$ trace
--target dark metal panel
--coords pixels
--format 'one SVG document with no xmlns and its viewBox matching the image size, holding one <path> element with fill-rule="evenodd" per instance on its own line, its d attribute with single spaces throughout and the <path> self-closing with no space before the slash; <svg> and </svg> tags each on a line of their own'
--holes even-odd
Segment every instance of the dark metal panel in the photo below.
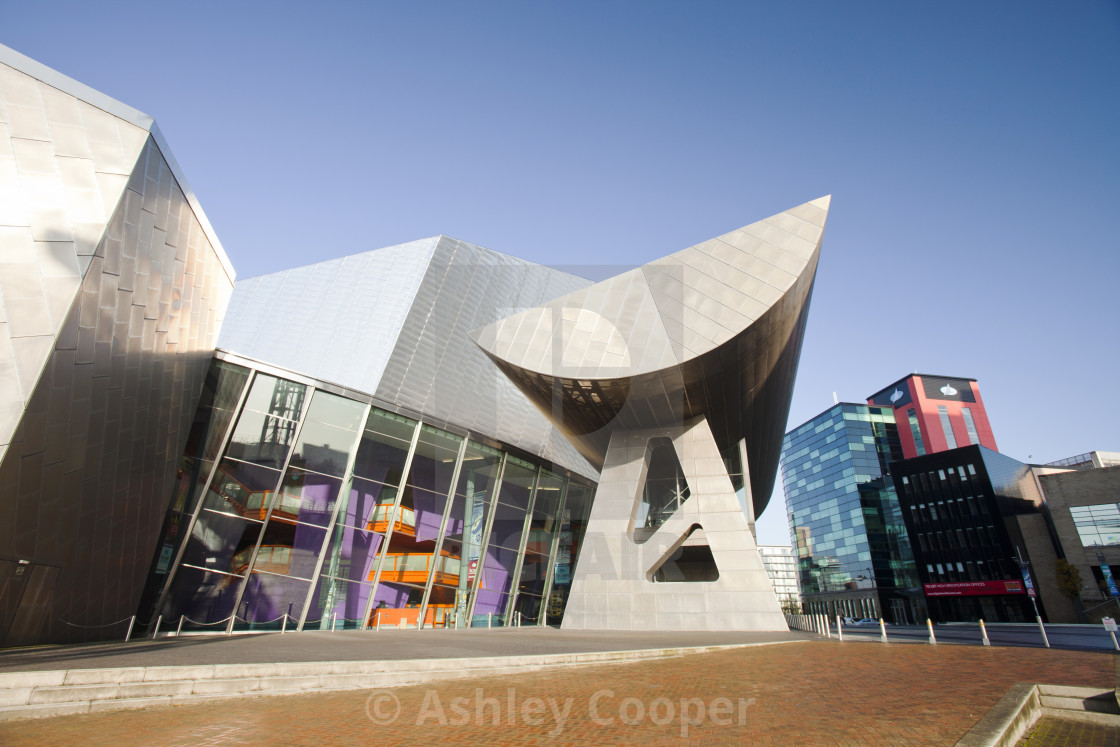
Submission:
<svg viewBox="0 0 1120 747">
<path fill-rule="evenodd" d="M 0 466 L 0 482 L 15 486 L 3 496 L 12 509 L 0 532 L 4 545 L 37 564 L 61 568 L 49 618 L 30 616 L 21 642 L 83 640 L 88 629 L 57 624 L 59 619 L 78 625 L 98 625 L 130 615 L 138 600 L 178 461 L 211 356 L 218 322 L 232 287 L 217 251 L 205 240 L 206 233 L 195 225 L 198 240 L 172 278 L 177 249 L 155 228 L 151 209 L 162 210 L 164 225 L 171 225 L 169 204 L 187 204 L 153 140 L 148 141 L 138 165 L 156 178 L 131 181 L 146 193 L 122 199 L 81 285 L 56 346 Z M 145 245 L 144 236 L 161 239 L 158 245 Z M 199 284 L 200 269 L 211 280 Z M 183 216 L 197 224 L 193 211 Z"/>
</svg>

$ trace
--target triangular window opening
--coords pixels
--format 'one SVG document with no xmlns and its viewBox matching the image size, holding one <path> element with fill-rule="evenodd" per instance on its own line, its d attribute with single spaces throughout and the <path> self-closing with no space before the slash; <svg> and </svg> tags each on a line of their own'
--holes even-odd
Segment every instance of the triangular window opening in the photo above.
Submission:
<svg viewBox="0 0 1120 747">
<path fill-rule="evenodd" d="M 646 457 L 648 468 L 642 496 L 635 518 L 635 539 L 640 542 L 652 535 L 658 527 L 665 523 L 689 497 L 690 490 L 671 440 L 667 436 L 650 439 L 647 445 Z"/>
<path fill-rule="evenodd" d="M 694 524 L 690 529 L 682 544 L 655 569 L 650 573 L 650 580 L 655 583 L 688 582 L 712 582 L 718 580 L 719 572 L 710 548 L 699 524 Z"/>
</svg>

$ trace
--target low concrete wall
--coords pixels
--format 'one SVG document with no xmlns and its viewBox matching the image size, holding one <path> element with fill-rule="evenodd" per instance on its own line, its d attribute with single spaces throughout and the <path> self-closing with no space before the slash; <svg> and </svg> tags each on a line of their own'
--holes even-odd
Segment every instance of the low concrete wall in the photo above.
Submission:
<svg viewBox="0 0 1120 747">
<path fill-rule="evenodd" d="M 1031 683 L 1016 683 L 987 714 L 957 743 L 957 747 L 1013 747 L 1041 715 L 1041 705 L 1038 687 Z"/>
</svg>

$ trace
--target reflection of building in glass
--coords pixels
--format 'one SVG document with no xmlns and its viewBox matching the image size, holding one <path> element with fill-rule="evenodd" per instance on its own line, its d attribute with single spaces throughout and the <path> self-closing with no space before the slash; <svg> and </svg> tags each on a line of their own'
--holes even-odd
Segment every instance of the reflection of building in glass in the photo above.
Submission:
<svg viewBox="0 0 1120 747">
<path fill-rule="evenodd" d="M 158 612 L 168 618 L 185 617 L 185 630 L 237 616 L 233 628 L 270 626 L 286 615 L 293 626 L 351 628 L 369 624 L 425 623 L 436 627 L 469 625 L 469 620 L 539 622 L 546 595 L 564 596 L 567 580 L 549 575 L 552 568 L 571 565 L 589 504 L 590 480 L 545 468 L 523 455 L 376 407 L 352 393 L 282 378 L 231 362 L 226 355 L 213 366 L 180 474 L 180 485 L 164 535 L 164 556 L 177 556 L 177 562 L 157 565 L 150 584 L 147 605 L 164 596 Z M 261 422 L 283 418 L 277 401 L 293 398 L 308 404 L 294 410 L 290 429 L 276 422 L 262 430 Z M 265 449 L 249 440 L 281 432 L 292 438 L 268 441 Z M 193 514 L 182 509 L 201 496 Z"/>
<path fill-rule="evenodd" d="M 783 446 L 782 477 L 797 563 L 802 601 L 807 612 L 854 617 L 882 617 L 893 622 L 914 622 L 925 619 L 911 551 L 888 465 L 902 456 L 894 414 L 890 407 L 841 403 L 786 434 Z"/>
<path fill-rule="evenodd" d="M 800 610 L 800 595 L 798 583 L 797 561 L 791 546 L 772 546 L 760 545 L 759 550 L 763 563 L 776 595 L 784 609 L 795 609 Z"/>
</svg>

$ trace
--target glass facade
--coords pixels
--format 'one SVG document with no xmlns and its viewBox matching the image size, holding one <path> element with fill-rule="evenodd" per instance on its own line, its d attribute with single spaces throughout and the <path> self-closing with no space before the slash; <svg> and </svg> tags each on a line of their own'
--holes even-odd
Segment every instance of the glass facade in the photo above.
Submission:
<svg viewBox="0 0 1120 747">
<path fill-rule="evenodd" d="M 1075 506 L 1069 509 L 1082 545 L 1086 547 L 1095 546 L 1120 545 L 1120 503 L 1095 505 Z"/>
<path fill-rule="evenodd" d="M 925 455 L 926 451 L 920 427 L 915 408 L 908 408 L 906 413 L 912 437 L 914 442 L 917 455 Z"/>
<path fill-rule="evenodd" d="M 586 479 L 550 468 L 495 442 L 483 442 L 319 388 L 217 360 L 212 366 L 179 472 L 172 504 L 145 592 L 142 609 L 184 629 L 338 629 L 376 626 L 453 627 L 544 624 L 561 618 L 594 487 Z"/>
<path fill-rule="evenodd" d="M 903 456 L 892 407 L 841 403 L 785 435 L 781 470 L 804 610 L 851 617 L 882 617 L 893 622 L 912 622 L 924 618 L 912 552 L 888 466 Z"/>
<path fill-rule="evenodd" d="M 961 410 L 970 444 L 979 444 L 980 440 L 971 410 L 967 407 L 962 407 Z"/>
<path fill-rule="evenodd" d="M 760 545 L 758 549 L 765 569 L 780 603 L 784 610 L 800 610 L 800 591 L 798 585 L 798 568 L 796 559 L 792 547 L 780 546 L 770 546 Z"/>
<path fill-rule="evenodd" d="M 944 435 L 947 445 L 947 449 L 955 449 L 958 445 L 952 427 L 947 407 L 945 406 L 938 406 L 938 412 Z"/>
</svg>

